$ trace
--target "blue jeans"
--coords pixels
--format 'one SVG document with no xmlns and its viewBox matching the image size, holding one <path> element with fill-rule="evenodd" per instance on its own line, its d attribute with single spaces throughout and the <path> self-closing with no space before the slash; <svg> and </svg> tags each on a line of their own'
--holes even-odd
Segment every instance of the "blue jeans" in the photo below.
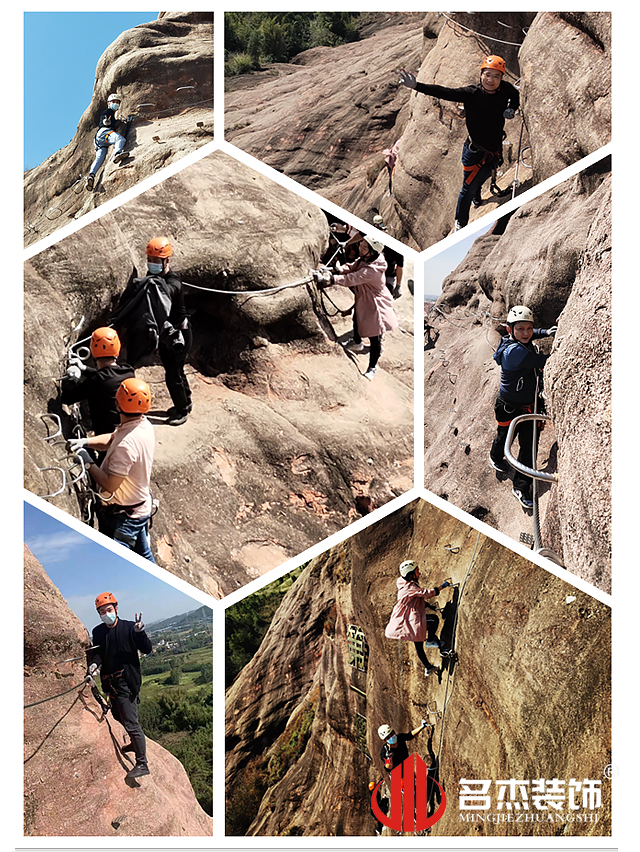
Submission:
<svg viewBox="0 0 640 852">
<path fill-rule="evenodd" d="M 96 155 L 90 169 L 90 174 L 95 175 L 104 162 L 110 145 L 114 145 L 114 156 L 123 150 L 126 141 L 125 137 L 111 130 L 105 128 L 98 131 L 94 140 L 94 146 L 96 150 Z"/>
<path fill-rule="evenodd" d="M 148 531 L 149 521 L 149 516 L 141 518 L 131 518 L 124 512 L 114 513 L 107 507 L 98 509 L 98 525 L 99 531 L 156 564 L 151 549 Z"/>
<path fill-rule="evenodd" d="M 482 149 L 477 148 L 467 140 L 464 145 L 462 155 L 462 161 L 464 172 L 464 182 L 458 197 L 455 218 L 463 228 L 468 224 L 471 204 L 474 197 L 480 194 L 482 185 L 490 176 L 492 172 L 500 163 L 500 158 Z"/>
</svg>

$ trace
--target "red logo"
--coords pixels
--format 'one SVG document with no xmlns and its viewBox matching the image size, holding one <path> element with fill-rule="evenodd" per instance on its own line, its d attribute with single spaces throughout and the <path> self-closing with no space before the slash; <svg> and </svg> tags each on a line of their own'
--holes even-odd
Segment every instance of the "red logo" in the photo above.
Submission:
<svg viewBox="0 0 640 852">
<path fill-rule="evenodd" d="M 382 812 L 377 801 L 377 793 L 382 781 L 378 783 L 372 792 L 371 807 L 374 815 L 382 824 L 396 831 L 413 832 L 426 829 L 434 824 L 443 816 L 446 806 L 446 796 L 443 789 L 434 778 L 428 776 L 428 768 L 418 754 L 412 754 L 390 772 L 390 805 L 388 815 Z M 438 808 L 429 818 L 427 814 L 428 798 L 428 786 L 433 784 L 440 790 L 441 798 Z"/>
</svg>

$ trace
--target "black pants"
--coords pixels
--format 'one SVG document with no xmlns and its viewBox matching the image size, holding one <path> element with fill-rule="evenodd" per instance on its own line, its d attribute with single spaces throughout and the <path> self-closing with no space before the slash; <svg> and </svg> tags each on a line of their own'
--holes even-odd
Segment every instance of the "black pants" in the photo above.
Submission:
<svg viewBox="0 0 640 852">
<path fill-rule="evenodd" d="M 505 446 L 509 425 L 498 425 L 502 422 L 510 421 L 525 413 L 529 413 L 532 406 L 519 407 L 510 405 L 498 396 L 494 406 L 495 417 L 498 422 L 497 431 L 493 441 L 490 453 L 491 459 L 498 464 L 503 461 Z M 517 460 L 526 467 L 533 468 L 533 450 L 534 420 L 529 420 L 518 425 L 515 431 L 519 444 L 519 452 Z M 513 483 L 514 488 L 529 493 L 532 483 L 532 478 L 514 470 Z M 536 448 L 537 446 L 538 431 L 536 431 Z"/>
<path fill-rule="evenodd" d="M 146 749 L 146 740 L 138 718 L 138 696 L 133 696 L 127 684 L 120 679 L 109 684 L 108 691 L 111 704 L 111 709 L 114 719 L 120 723 L 128 734 L 135 750 L 136 763 L 147 764 Z"/>
<path fill-rule="evenodd" d="M 370 346 L 369 353 L 369 359 L 368 370 L 375 368 L 381 355 L 382 347 L 382 334 L 374 337 L 369 337 Z M 353 339 L 355 343 L 360 343 L 362 340 L 358 330 L 356 316 L 354 310 L 353 323 Z"/>
<path fill-rule="evenodd" d="M 174 406 L 180 414 L 187 414 L 192 409 L 191 390 L 184 369 L 192 342 L 192 335 L 191 328 L 182 331 L 185 342 L 184 351 L 178 351 L 166 345 L 161 341 L 158 348 L 158 353 L 165 371 L 165 381 Z"/>
<path fill-rule="evenodd" d="M 500 163 L 499 157 L 476 147 L 468 139 L 463 146 L 462 160 L 464 172 L 463 186 L 459 193 L 456 210 L 456 219 L 463 227 L 468 224 L 470 209 L 473 198 L 480 196 L 482 185 L 490 176 L 492 172 Z"/>
</svg>

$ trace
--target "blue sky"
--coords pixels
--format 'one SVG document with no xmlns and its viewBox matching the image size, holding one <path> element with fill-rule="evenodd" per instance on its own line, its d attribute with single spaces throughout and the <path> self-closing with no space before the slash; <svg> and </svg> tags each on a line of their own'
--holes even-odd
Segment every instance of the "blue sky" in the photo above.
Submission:
<svg viewBox="0 0 640 852">
<path fill-rule="evenodd" d="M 121 33 L 140 24 L 156 20 L 159 12 L 147 11 L 143 12 L 25 12 L 24 17 L 24 168 L 29 169 L 39 165 L 49 156 L 69 143 L 75 134 L 79 120 L 91 101 L 97 64 L 103 52 Z"/>
<path fill-rule="evenodd" d="M 477 239 L 493 226 L 493 221 L 480 231 L 476 232 L 426 261 L 425 266 L 425 276 L 424 287 L 425 297 L 441 295 L 443 281 L 463 260 L 473 244 Z"/>
<path fill-rule="evenodd" d="M 119 602 L 119 613 L 124 619 L 133 620 L 136 613 L 142 612 L 144 621 L 147 625 L 171 616 L 198 609 L 202 604 L 85 536 L 31 505 L 24 502 L 24 541 L 76 615 L 89 631 L 98 623 L 94 603 L 97 593 L 110 590 Z"/>
</svg>

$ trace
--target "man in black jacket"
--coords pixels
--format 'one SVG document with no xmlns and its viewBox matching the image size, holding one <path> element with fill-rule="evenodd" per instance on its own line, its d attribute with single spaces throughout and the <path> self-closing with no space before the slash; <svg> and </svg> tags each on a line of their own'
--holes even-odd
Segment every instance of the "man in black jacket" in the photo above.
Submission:
<svg viewBox="0 0 640 852">
<path fill-rule="evenodd" d="M 127 358 L 135 369 L 145 357 L 157 351 L 165 370 L 165 380 L 173 405 L 168 412 L 168 424 L 178 426 L 185 422 L 192 409 L 191 390 L 184 369 L 192 342 L 192 334 L 184 299 L 182 283 L 179 277 L 170 267 L 170 259 L 173 255 L 172 245 L 167 237 L 154 237 L 146 246 L 147 274 L 144 278 L 132 277 L 119 301 L 116 313 L 112 319 L 113 324 L 127 329 Z"/>
<path fill-rule="evenodd" d="M 139 693 L 142 680 L 140 668 L 139 654 L 150 654 L 152 645 L 145 631 L 141 613 L 135 616 L 135 623 L 118 618 L 118 602 L 111 592 L 99 594 L 94 604 L 102 622 L 92 630 L 92 645 L 96 647 L 89 654 L 89 674 L 95 676 L 99 668 L 103 691 L 108 695 L 113 716 L 124 727 L 130 738 L 131 743 L 122 747 L 123 752 L 134 751 L 136 761 L 134 767 L 126 774 L 129 780 L 150 774 L 147 761 L 145 737 L 138 718 Z"/>
<path fill-rule="evenodd" d="M 90 343 L 90 351 L 96 367 L 87 366 L 78 358 L 72 360 L 61 382 L 61 403 L 69 405 L 85 400 L 88 402 L 91 425 L 95 435 L 99 435 L 113 432 L 120 423 L 120 417 L 116 407 L 116 393 L 123 380 L 134 377 L 135 373 L 129 364 L 118 362 L 121 346 L 118 334 L 114 328 L 100 327 L 93 332 Z"/>
<path fill-rule="evenodd" d="M 400 75 L 400 83 L 418 92 L 445 100 L 464 104 L 466 126 L 469 134 L 464 144 L 462 158 L 464 173 L 463 187 L 459 193 L 455 217 L 455 230 L 467 226 L 472 201 L 479 203 L 482 185 L 496 168 L 502 163 L 502 144 L 504 133 L 504 120 L 513 118 L 520 103 L 518 89 L 503 79 L 506 69 L 506 63 L 501 57 L 494 55 L 485 57 L 481 66 L 480 83 L 459 88 L 450 88 L 417 82 L 416 77 L 402 68 Z"/>
</svg>

